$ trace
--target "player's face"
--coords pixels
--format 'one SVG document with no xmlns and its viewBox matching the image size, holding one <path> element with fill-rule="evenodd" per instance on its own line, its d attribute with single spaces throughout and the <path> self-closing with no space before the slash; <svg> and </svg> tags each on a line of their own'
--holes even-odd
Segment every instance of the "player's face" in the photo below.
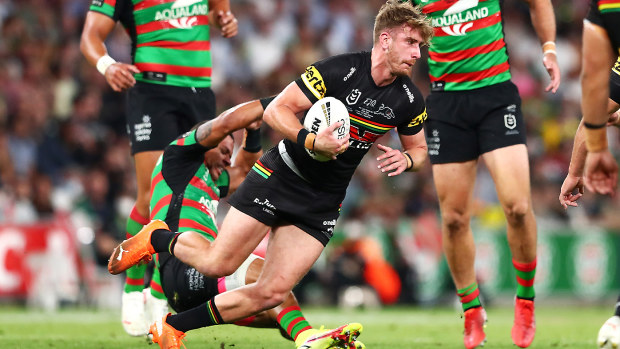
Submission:
<svg viewBox="0 0 620 349">
<path fill-rule="evenodd" d="M 230 166 L 231 162 L 231 157 L 233 152 L 234 142 L 232 138 L 227 136 L 225 139 L 220 142 L 218 146 L 210 150 L 205 153 L 205 163 L 210 173 L 213 180 L 217 180 L 221 174 L 225 167 Z"/>
<path fill-rule="evenodd" d="M 397 76 L 410 76 L 412 71 L 413 66 L 417 60 L 421 57 L 420 46 L 424 41 L 418 30 L 413 29 L 407 25 L 400 26 L 402 27 L 392 29 L 390 33 L 392 39 L 388 48 L 387 55 L 391 73 Z"/>
</svg>

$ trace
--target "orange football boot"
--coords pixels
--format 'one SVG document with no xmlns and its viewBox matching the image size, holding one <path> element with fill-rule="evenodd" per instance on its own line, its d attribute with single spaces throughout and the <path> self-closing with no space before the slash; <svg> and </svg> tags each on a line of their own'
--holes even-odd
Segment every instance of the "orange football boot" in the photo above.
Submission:
<svg viewBox="0 0 620 349">
<path fill-rule="evenodd" d="M 186 334 L 183 332 L 176 329 L 166 322 L 167 318 L 171 313 L 167 313 L 163 318 L 158 320 L 150 326 L 149 337 L 153 343 L 158 343 L 161 349 L 178 349 L 182 346 L 186 348 L 182 341 Z"/>
<path fill-rule="evenodd" d="M 152 256 L 155 252 L 150 240 L 153 231 L 159 229 L 169 229 L 166 223 L 160 220 L 153 220 L 142 228 L 138 234 L 124 241 L 119 245 L 114 250 L 108 264 L 108 269 L 111 274 L 118 274 L 135 265 L 141 263 L 148 263 L 152 258 Z"/>
<path fill-rule="evenodd" d="M 464 344 L 467 349 L 472 349 L 484 345 L 486 341 L 486 336 L 484 332 L 484 327 L 486 327 L 487 317 L 484 308 L 480 307 L 475 307 L 465 311 L 464 315 L 465 319 L 464 326 Z"/>
<path fill-rule="evenodd" d="M 515 307 L 514 322 L 511 333 L 513 343 L 519 347 L 524 348 L 528 347 L 534 339 L 536 326 L 535 325 L 534 302 L 531 300 L 516 298 Z"/>
</svg>

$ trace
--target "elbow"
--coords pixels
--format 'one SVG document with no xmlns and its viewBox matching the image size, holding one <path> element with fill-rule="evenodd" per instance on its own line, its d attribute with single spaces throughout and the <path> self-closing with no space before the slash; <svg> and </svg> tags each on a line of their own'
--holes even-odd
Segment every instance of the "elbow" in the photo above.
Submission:
<svg viewBox="0 0 620 349">
<path fill-rule="evenodd" d="M 265 110 L 263 114 L 263 121 L 269 125 L 272 125 L 275 115 L 275 109 L 276 107 L 270 104 Z"/>
</svg>

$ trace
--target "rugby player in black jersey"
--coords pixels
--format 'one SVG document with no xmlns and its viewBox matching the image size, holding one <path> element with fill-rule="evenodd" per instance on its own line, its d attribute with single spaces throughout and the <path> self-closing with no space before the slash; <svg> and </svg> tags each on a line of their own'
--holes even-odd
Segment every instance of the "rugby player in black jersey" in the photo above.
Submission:
<svg viewBox="0 0 620 349">
<path fill-rule="evenodd" d="M 271 232 L 263 270 L 256 283 L 217 295 L 201 308 L 202 327 L 233 322 L 279 305 L 312 266 L 332 236 L 347 186 L 358 164 L 376 140 L 391 129 L 396 128 L 404 151 L 377 144 L 384 153 L 378 159 L 378 169 L 390 176 L 420 169 L 426 159 L 427 149 L 423 128 L 426 113 L 423 96 L 410 80 L 413 65 L 420 57 L 420 47 L 430 41 L 433 31 L 427 18 L 409 3 L 401 3 L 391 0 L 382 6 L 375 20 L 372 52 L 350 53 L 329 58 L 309 66 L 301 77 L 287 86 L 266 109 L 263 120 L 287 138 L 264 154 L 229 201 L 232 206 L 223 223 L 217 238 L 210 244 L 193 232 L 176 233 L 156 228 L 162 225 L 149 224 L 137 235 L 121 244 L 123 254 L 113 254 L 109 267 L 111 273 L 118 273 L 136 263 L 150 251 L 169 251 L 179 259 L 210 278 L 228 275 L 235 271 L 264 237 L 269 227 Z M 331 132 L 342 125 L 336 123 L 315 135 L 304 129 L 296 115 L 309 109 L 315 101 L 328 96 L 336 97 L 348 107 L 351 126 L 350 136 L 339 141 Z M 304 343 L 297 343 L 299 348 L 325 348 L 337 346 L 352 347 L 362 328 L 361 324 L 353 323 L 310 336 Z M 180 336 L 179 332 L 163 320 L 159 327 L 163 336 Z M 315 161 L 306 153 L 305 147 L 334 160 L 325 162 Z M 177 319 L 191 314 L 179 313 Z"/>
<path fill-rule="evenodd" d="M 575 137 L 569 172 L 561 188 L 559 199 L 564 208 L 577 205 L 577 201 L 584 194 L 584 185 L 591 191 L 602 194 L 614 194 L 617 186 L 618 166 L 607 145 L 607 126 L 620 126 L 620 61 L 620 0 L 591 0 L 590 10 L 584 22 L 582 56 L 582 109 L 583 117 Z M 614 315 L 605 322 L 598 333 L 597 343 L 600 348 L 614 348 L 620 346 L 620 295 L 615 306 Z M 612 67 L 610 75 L 608 67 Z"/>
</svg>

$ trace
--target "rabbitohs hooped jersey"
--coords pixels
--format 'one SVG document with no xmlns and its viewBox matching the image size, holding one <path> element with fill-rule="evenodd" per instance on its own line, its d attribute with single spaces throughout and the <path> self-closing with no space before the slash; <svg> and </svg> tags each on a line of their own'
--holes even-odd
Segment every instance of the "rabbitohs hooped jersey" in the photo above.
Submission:
<svg viewBox="0 0 620 349">
<path fill-rule="evenodd" d="M 408 77 L 397 77 L 395 81 L 388 85 L 379 87 L 374 82 L 371 75 L 371 52 L 361 52 L 334 56 L 309 66 L 296 83 L 312 103 L 322 98 L 329 96 L 336 98 L 344 103 L 349 113 L 350 121 L 350 141 L 348 149 L 334 160 L 323 162 L 316 161 L 308 155 L 303 146 L 288 140 L 284 140 L 286 148 L 300 172 L 309 182 L 324 189 L 335 190 L 345 190 L 355 170 L 363 157 L 377 139 L 395 127 L 401 135 L 414 135 L 421 131 L 427 116 L 423 96 Z"/>
<path fill-rule="evenodd" d="M 136 80 L 151 83 L 189 87 L 211 87 L 211 67 L 210 38 L 208 18 L 208 0 L 92 0 L 90 10 L 106 15 L 116 21 L 120 21 L 131 37 L 133 62 L 142 73 L 135 76 Z"/>
<path fill-rule="evenodd" d="M 181 136 L 166 147 L 153 172 L 151 182 L 151 199 L 150 203 L 151 219 L 158 219 L 166 221 L 172 231 L 184 232 L 189 230 L 199 232 L 211 241 L 217 236 L 216 216 L 219 199 L 227 195 L 229 186 L 229 176 L 227 171 L 223 171 L 217 181 L 213 180 L 204 162 L 204 153 L 209 150 L 195 140 L 196 129 Z"/>
<path fill-rule="evenodd" d="M 434 28 L 434 36 L 429 51 L 429 64 L 431 87 L 431 91 L 448 91 L 469 90 L 483 87 L 506 81 L 511 78 L 510 69 L 504 37 L 500 5 L 500 0 L 413 0 L 416 4 L 421 5 L 423 13 L 429 17 Z"/>
</svg>

